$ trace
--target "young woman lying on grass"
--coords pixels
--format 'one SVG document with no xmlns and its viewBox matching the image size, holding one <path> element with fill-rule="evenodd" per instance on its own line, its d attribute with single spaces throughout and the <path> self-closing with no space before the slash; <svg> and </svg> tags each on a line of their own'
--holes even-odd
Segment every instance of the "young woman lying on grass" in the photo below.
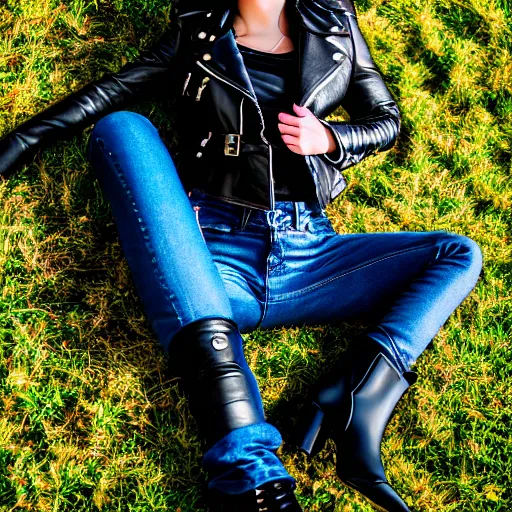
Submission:
<svg viewBox="0 0 512 512">
<path fill-rule="evenodd" d="M 358 26 L 351 0 L 248 0 L 224 1 L 183 1 L 173 27 L 158 44 L 118 72 L 89 85 L 15 129 L 0 142 L 0 170 L 5 175 L 30 158 L 38 148 L 95 124 L 87 153 L 112 207 L 123 248 L 148 318 L 161 345 L 168 352 L 171 368 L 181 381 L 206 442 L 204 465 L 208 478 L 209 511 L 301 511 L 294 494 L 294 481 L 275 454 L 282 441 L 277 429 L 266 422 L 257 383 L 244 357 L 240 331 L 287 326 L 325 324 L 367 315 L 375 321 L 365 334 L 354 340 L 347 353 L 311 392 L 310 404 L 303 419 L 299 446 L 309 454 L 321 448 L 325 439 L 332 438 L 338 447 L 337 470 L 341 479 L 385 511 L 409 510 L 387 481 L 379 454 L 383 431 L 397 402 L 415 378 L 411 367 L 447 319 L 477 283 L 482 261 L 479 247 L 469 238 L 445 232 L 408 232 L 336 235 L 324 209 L 346 186 L 341 171 L 394 144 L 400 128 L 399 110 L 374 65 Z M 149 119 L 120 109 L 161 89 L 181 97 L 180 137 L 184 156 L 179 169 Z M 325 118 L 341 105 L 348 112 L 351 122 L 325 122 Z"/>
</svg>

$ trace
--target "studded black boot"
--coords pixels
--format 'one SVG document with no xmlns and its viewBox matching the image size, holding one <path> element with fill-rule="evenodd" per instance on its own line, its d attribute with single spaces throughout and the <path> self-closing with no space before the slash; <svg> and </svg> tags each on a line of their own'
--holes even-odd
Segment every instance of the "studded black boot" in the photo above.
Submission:
<svg viewBox="0 0 512 512">
<path fill-rule="evenodd" d="M 231 495 L 227 496 L 220 493 L 211 492 L 209 496 L 209 505 L 208 512 L 300 512 L 303 511 L 296 499 L 294 494 L 295 484 L 288 482 L 270 482 L 254 490 L 238 495 Z"/>
<path fill-rule="evenodd" d="M 233 322 L 225 319 L 206 319 L 187 325 L 172 340 L 169 355 L 171 370 L 175 375 L 180 377 L 183 389 L 188 397 L 191 410 L 196 419 L 209 447 L 236 429 L 265 422 L 261 398 L 255 378 L 247 364 L 243 353 L 242 340 L 237 327 Z M 208 503 L 210 512 L 248 512 L 273 511 L 300 512 L 301 509 L 294 495 L 294 483 L 287 480 L 270 482 L 242 494 L 227 494 L 213 489 L 208 492 Z"/>
</svg>

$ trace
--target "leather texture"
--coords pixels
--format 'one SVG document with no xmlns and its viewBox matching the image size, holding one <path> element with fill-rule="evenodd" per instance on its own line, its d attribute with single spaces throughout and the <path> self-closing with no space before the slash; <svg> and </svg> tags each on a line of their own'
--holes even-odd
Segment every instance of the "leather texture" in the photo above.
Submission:
<svg viewBox="0 0 512 512">
<path fill-rule="evenodd" d="M 305 452 L 318 451 L 327 438 L 331 438 L 335 441 L 338 453 L 337 462 L 337 473 L 342 481 L 360 492 L 374 503 L 379 509 L 389 512 L 405 512 L 410 510 L 387 481 L 381 459 L 381 444 L 385 428 L 397 403 L 416 377 L 413 372 L 403 372 L 397 367 L 391 354 L 387 354 L 379 343 L 367 337 L 360 339 L 341 362 L 320 385 L 312 404 L 311 414 L 301 446 Z"/>
<path fill-rule="evenodd" d="M 265 422 L 260 395 L 255 379 L 244 358 L 241 337 L 235 323 L 224 319 L 206 319 L 195 322 L 184 327 L 174 336 L 169 351 L 170 368 L 173 374 L 181 378 L 183 388 L 189 399 L 190 408 L 199 425 L 208 445 L 212 445 L 231 431 L 239 428 Z"/>
<path fill-rule="evenodd" d="M 208 494 L 208 512 L 276 512 L 280 511 L 289 512 L 303 512 L 294 495 L 295 484 L 291 482 L 286 482 L 274 481 L 263 485 L 255 490 L 240 494 L 232 494 L 228 495 L 210 490 Z"/>
<path fill-rule="evenodd" d="M 154 93 L 176 96 L 182 95 L 181 108 L 180 134 L 184 149 L 183 180 L 186 188 L 201 187 L 234 198 L 243 196 L 243 186 L 236 187 L 241 179 L 237 159 L 225 156 L 219 148 L 207 148 L 208 133 L 239 134 L 254 130 L 261 136 L 260 151 L 248 153 L 269 158 L 257 101 L 231 30 L 234 12 L 223 3 L 192 0 L 181 3 L 179 12 L 171 28 L 155 46 L 116 73 L 106 76 L 69 96 L 18 127 L 0 141 L 0 174 L 7 175 L 20 165 L 29 161 L 37 150 L 61 139 L 69 138 L 112 111 L 124 108 L 131 102 Z M 314 155 L 305 157 L 321 207 L 331 202 L 347 185 L 340 172 L 371 154 L 391 147 L 396 139 L 400 125 L 399 112 L 374 63 L 358 27 L 352 2 L 345 0 L 294 0 L 288 4 L 292 24 L 296 27 L 296 43 L 299 53 L 298 78 L 300 85 L 296 103 L 307 107 L 322 121 L 342 104 L 351 117 L 349 123 L 325 122 L 333 132 L 339 147 L 335 155 Z M 269 167 L 268 185 L 269 191 L 269 206 L 273 204 L 272 171 Z"/>
<path fill-rule="evenodd" d="M 179 28 L 176 23 L 156 45 L 141 54 L 137 60 L 124 66 L 118 73 L 104 77 L 72 94 L 25 122 L 0 140 L 0 175 L 8 176 L 19 167 L 29 161 L 39 149 L 46 147 L 57 141 L 71 138 L 109 113 L 123 108 L 130 102 L 151 93 L 155 93 L 167 88 L 172 77 L 176 61 L 175 57 L 179 47 Z"/>
</svg>

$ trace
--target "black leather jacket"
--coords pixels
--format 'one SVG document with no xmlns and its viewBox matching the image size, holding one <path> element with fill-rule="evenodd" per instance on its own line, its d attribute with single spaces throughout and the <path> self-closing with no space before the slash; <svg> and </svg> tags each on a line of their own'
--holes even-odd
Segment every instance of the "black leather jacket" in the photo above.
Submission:
<svg viewBox="0 0 512 512">
<path fill-rule="evenodd" d="M 182 95 L 180 105 L 184 114 L 179 133 L 185 146 L 182 178 L 187 188 L 204 186 L 234 200 L 238 200 L 236 186 L 237 159 L 249 155 L 263 155 L 271 163 L 271 149 L 267 142 L 260 109 L 231 30 L 233 12 L 213 0 L 188 0 L 178 13 L 178 20 L 156 45 L 117 73 L 105 77 L 83 88 L 24 123 L 0 141 L 0 174 L 8 174 L 18 166 L 28 161 L 39 148 L 74 135 L 110 112 L 123 108 L 130 102 L 153 92 Z M 401 124 L 398 109 L 375 66 L 356 21 L 354 8 L 350 0 L 291 0 L 297 3 L 292 6 L 299 54 L 299 95 L 295 102 L 310 109 L 326 126 L 330 127 L 338 143 L 338 150 L 333 157 L 326 155 L 304 156 L 315 184 L 318 200 L 323 208 L 347 186 L 341 171 L 377 151 L 390 148 L 396 139 Z M 327 122 L 323 119 L 330 114 L 341 104 L 350 116 L 350 123 Z M 268 166 L 269 204 L 263 206 L 274 208 L 272 166 Z M 220 162 L 224 164 L 208 166 L 208 162 Z M 219 175 L 218 169 L 224 167 L 224 175 Z"/>
</svg>

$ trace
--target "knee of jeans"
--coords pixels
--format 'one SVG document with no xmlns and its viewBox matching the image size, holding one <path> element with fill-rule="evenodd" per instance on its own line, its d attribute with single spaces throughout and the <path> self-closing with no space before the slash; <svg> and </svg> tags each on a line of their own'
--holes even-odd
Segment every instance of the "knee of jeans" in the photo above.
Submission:
<svg viewBox="0 0 512 512">
<path fill-rule="evenodd" d="M 468 273 L 473 277 L 474 283 L 478 278 L 482 269 L 483 259 L 482 252 L 478 244 L 470 238 L 462 235 L 452 234 L 448 234 L 444 239 L 446 255 L 455 259 L 466 268 Z"/>
<path fill-rule="evenodd" d="M 107 115 L 100 119 L 95 125 L 91 133 L 86 154 L 89 161 L 93 164 L 94 152 L 99 148 L 104 151 L 105 146 L 115 146 L 124 140 L 129 140 L 131 134 L 135 133 L 140 134 L 147 130 L 158 132 L 149 119 L 137 113 L 128 111 L 118 111 Z"/>
<path fill-rule="evenodd" d="M 144 116 L 135 112 L 127 111 L 116 111 L 105 116 L 96 122 L 93 133 L 101 132 L 105 127 L 109 133 L 113 129 L 111 128 L 128 126 L 133 124 L 136 126 L 140 125 L 146 127 L 154 127 L 150 120 Z"/>
<path fill-rule="evenodd" d="M 137 131 L 147 129 L 157 130 L 156 129 L 149 119 L 137 113 L 129 111 L 119 111 L 108 114 L 97 121 L 92 131 L 89 143 L 89 155 L 91 150 L 91 146 L 97 143 L 99 139 L 103 140 L 114 134 L 118 134 L 121 130 L 125 131 L 130 129 Z"/>
</svg>

